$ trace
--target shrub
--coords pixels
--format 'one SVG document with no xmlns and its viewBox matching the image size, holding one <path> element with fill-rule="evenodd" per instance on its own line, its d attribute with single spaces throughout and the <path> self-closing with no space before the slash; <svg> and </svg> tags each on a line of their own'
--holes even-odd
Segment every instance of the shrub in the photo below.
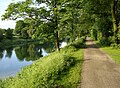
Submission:
<svg viewBox="0 0 120 88">
<path fill-rule="evenodd" d="M 80 40 L 77 40 L 74 42 L 69 45 L 76 47 L 74 48 L 83 48 L 84 46 L 84 40 L 82 39 L 78 39 Z"/>
<path fill-rule="evenodd" d="M 116 37 L 113 36 L 109 37 L 109 42 L 112 43 L 110 44 L 115 43 L 115 38 Z"/>
<path fill-rule="evenodd" d="M 120 49 L 120 44 L 113 43 L 112 42 L 111 47 L 116 49 Z"/>
<path fill-rule="evenodd" d="M 85 41 L 84 38 L 80 38 L 82 39 L 77 40 L 72 43 L 70 43 L 70 44 L 66 46 L 62 49 L 61 50 L 60 52 L 65 53 L 70 53 L 76 51 L 77 49 L 84 48 L 85 47 L 84 42 Z"/>
<path fill-rule="evenodd" d="M 83 40 L 84 43 L 85 41 L 87 36 L 83 36 L 82 35 L 81 40 Z"/>
<path fill-rule="evenodd" d="M 77 50 L 74 46 L 68 45 L 70 46 L 65 46 L 64 48 L 59 51 L 62 53 L 67 53 L 65 54 L 73 52 Z"/>
<path fill-rule="evenodd" d="M 110 46 L 111 42 L 110 43 L 109 39 L 105 38 L 101 38 L 103 39 L 100 39 L 100 45 L 105 46 Z"/>
</svg>

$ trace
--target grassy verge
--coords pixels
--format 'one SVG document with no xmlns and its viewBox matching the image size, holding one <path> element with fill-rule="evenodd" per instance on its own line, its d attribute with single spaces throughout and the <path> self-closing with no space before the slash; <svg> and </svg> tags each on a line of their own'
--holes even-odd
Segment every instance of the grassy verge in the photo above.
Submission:
<svg viewBox="0 0 120 88">
<path fill-rule="evenodd" d="M 1 81 L 0 82 L 0 88 L 62 88 L 74 88 L 78 85 L 80 84 L 80 78 L 81 68 L 83 60 L 83 50 L 80 48 L 83 47 L 83 40 L 79 40 L 69 45 L 62 49 L 61 49 L 60 53 L 58 52 L 51 53 L 50 55 L 40 59 L 34 62 L 33 64 L 22 69 L 15 77 L 6 79 Z"/>
<path fill-rule="evenodd" d="M 116 61 L 116 63 L 119 63 L 120 65 L 120 49 L 115 49 L 111 47 L 102 47 L 104 48 L 100 48 L 104 51 Z"/>
<path fill-rule="evenodd" d="M 101 47 L 102 50 L 106 53 L 114 60 L 115 60 L 116 63 L 120 64 L 120 49 L 114 48 L 109 46 L 108 48 L 108 46 L 104 46 L 102 45 L 97 41 L 96 40 L 96 44 Z"/>
</svg>

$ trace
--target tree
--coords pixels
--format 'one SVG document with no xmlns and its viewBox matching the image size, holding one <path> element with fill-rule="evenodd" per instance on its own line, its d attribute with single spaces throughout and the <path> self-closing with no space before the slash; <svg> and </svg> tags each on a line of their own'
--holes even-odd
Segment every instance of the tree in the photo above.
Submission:
<svg viewBox="0 0 120 88">
<path fill-rule="evenodd" d="M 15 35 L 21 35 L 21 32 L 22 30 L 26 25 L 23 20 L 20 20 L 16 22 L 15 30 L 14 31 Z"/>
<path fill-rule="evenodd" d="M 4 34 L 3 36 L 4 33 L 4 30 L 0 28 L 0 41 L 4 38 Z"/>
<path fill-rule="evenodd" d="M 60 18 L 61 18 L 59 14 L 60 14 L 60 10 L 63 6 L 63 2 L 66 2 L 63 0 L 53 0 L 55 1 L 51 0 L 47 1 L 49 0 L 35 0 L 40 4 L 44 4 L 42 3 L 47 4 L 45 5 L 49 8 L 45 10 L 44 8 L 44 12 L 45 11 L 44 13 L 49 13 L 49 14 L 42 15 L 45 16 L 42 18 L 46 18 L 44 19 L 52 23 L 54 25 L 52 25 L 54 32 L 56 42 L 55 42 L 57 50 L 60 51 L 59 44 L 59 26 L 58 28 Z"/>
<path fill-rule="evenodd" d="M 54 26 L 54 30 L 57 30 L 53 32 L 55 32 L 56 42 L 56 46 L 59 51 L 59 44 L 58 33 L 57 29 L 58 31 L 58 23 L 57 8 L 57 2 L 59 1 L 53 1 L 51 0 L 50 3 L 44 0 L 38 1 L 40 0 L 35 1 L 39 3 L 39 5 L 44 3 L 48 5 L 46 6 L 51 10 L 48 10 L 44 8 L 30 7 L 31 3 L 32 5 L 32 0 L 27 0 L 25 1 L 19 2 L 15 4 L 16 3 L 11 3 L 8 7 L 5 14 L 3 15 L 3 19 L 16 19 L 20 17 L 25 18 L 23 19 L 28 18 L 35 19 L 35 18 L 43 20 L 43 24 L 48 23 L 46 22 L 52 21 L 53 25 L 54 24 L 53 28 Z M 22 25 L 23 26 L 19 25 L 21 26 L 17 28 L 19 29 L 24 26 Z M 20 23 L 19 21 L 18 25 Z"/>
<path fill-rule="evenodd" d="M 21 34 L 22 38 L 26 39 L 30 37 L 29 36 L 27 32 L 28 28 L 26 27 L 21 30 Z"/>
<path fill-rule="evenodd" d="M 84 23 L 82 24 L 86 24 L 89 25 L 88 29 L 90 30 L 88 31 L 95 32 L 91 34 L 95 37 L 95 39 L 101 40 L 100 41 L 104 39 L 107 40 L 109 39 L 109 36 L 112 36 L 112 31 L 113 33 L 112 28 L 112 23 L 111 18 L 112 20 L 111 13 L 111 1 L 107 0 L 93 0 L 95 1 L 91 0 L 85 0 L 82 8 L 82 12 L 83 12 L 82 14 L 83 18 L 82 18 Z M 84 18 L 85 18 L 85 20 L 83 19 Z M 108 41 L 103 41 L 106 42 Z"/>
<path fill-rule="evenodd" d="M 7 28 L 9 29 L 5 30 L 5 37 L 9 39 L 12 39 L 13 35 L 13 29 Z"/>
<path fill-rule="evenodd" d="M 16 33 L 20 34 L 22 32 L 18 32 L 21 31 L 19 30 L 26 31 L 21 29 L 27 29 L 27 32 L 24 33 L 26 33 L 33 38 L 37 38 L 37 37 L 46 39 L 46 37 L 50 39 L 55 41 L 55 44 L 58 51 L 60 50 L 59 47 L 59 40 L 63 38 L 62 36 L 60 39 L 61 33 L 64 33 L 64 37 L 65 39 L 67 33 L 72 41 L 74 41 L 76 37 L 79 37 L 83 32 L 84 31 L 82 28 L 82 32 L 80 28 L 79 29 L 80 24 L 79 26 L 80 21 L 82 23 L 79 18 L 81 17 L 82 11 L 80 11 L 85 9 L 80 6 L 86 3 L 83 3 L 83 0 L 47 0 L 27 0 L 16 3 L 11 3 L 8 7 L 5 14 L 3 16 L 3 20 L 6 19 L 11 19 L 15 20 L 22 17 L 23 21 L 18 21 L 16 25 L 16 30 L 15 28 Z M 24 23 L 28 23 L 30 25 L 28 26 L 24 25 Z M 44 4 L 46 6 L 41 6 Z M 86 31 L 86 29 L 84 33 L 85 35 Z M 80 32 L 81 34 L 79 34 Z"/>
<path fill-rule="evenodd" d="M 114 33 L 115 41 L 118 45 L 119 42 L 118 37 L 118 31 L 119 31 L 118 27 L 117 14 L 117 8 L 118 0 L 112 0 L 111 10 L 113 22 L 113 27 Z"/>
</svg>

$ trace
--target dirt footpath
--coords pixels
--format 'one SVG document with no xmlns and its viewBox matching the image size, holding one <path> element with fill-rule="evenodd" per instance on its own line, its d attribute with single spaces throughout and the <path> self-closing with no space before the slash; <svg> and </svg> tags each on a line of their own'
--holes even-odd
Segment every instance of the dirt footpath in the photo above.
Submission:
<svg viewBox="0 0 120 88">
<path fill-rule="evenodd" d="M 118 65 L 109 57 L 98 48 L 92 40 L 88 39 L 87 40 L 86 45 L 87 47 L 84 52 L 84 60 L 85 60 L 83 64 L 82 73 L 81 88 L 120 88 L 120 65 Z"/>
</svg>

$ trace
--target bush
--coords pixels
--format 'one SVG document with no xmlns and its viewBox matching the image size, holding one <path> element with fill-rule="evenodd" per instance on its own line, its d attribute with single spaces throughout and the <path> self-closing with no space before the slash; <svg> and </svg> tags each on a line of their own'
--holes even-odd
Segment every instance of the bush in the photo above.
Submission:
<svg viewBox="0 0 120 88">
<path fill-rule="evenodd" d="M 120 49 L 120 44 L 113 43 L 112 42 L 111 47 L 116 49 Z"/>
<path fill-rule="evenodd" d="M 68 45 L 70 46 L 65 46 L 64 48 L 59 51 L 62 53 L 67 53 L 65 54 L 69 53 L 68 54 L 77 50 L 74 46 Z"/>
<path fill-rule="evenodd" d="M 101 38 L 103 39 L 100 39 L 100 45 L 105 46 L 110 46 L 111 43 L 109 39 L 105 38 Z"/>
<path fill-rule="evenodd" d="M 81 40 L 83 40 L 84 43 L 85 41 L 87 36 L 83 36 L 82 35 Z"/>
<path fill-rule="evenodd" d="M 74 42 L 69 45 L 76 47 L 74 48 L 84 48 L 84 39 L 80 39 L 78 40 L 77 40 Z"/>
<path fill-rule="evenodd" d="M 86 46 L 84 44 L 85 38 L 80 38 L 82 39 L 77 40 L 72 43 L 70 43 L 70 44 L 66 46 L 62 49 L 61 50 L 60 52 L 65 53 L 69 53 L 74 52 L 78 49 L 83 48 Z"/>
<path fill-rule="evenodd" d="M 113 36 L 109 37 L 109 40 L 111 44 L 114 43 L 115 43 L 115 38 L 116 37 Z"/>
</svg>

